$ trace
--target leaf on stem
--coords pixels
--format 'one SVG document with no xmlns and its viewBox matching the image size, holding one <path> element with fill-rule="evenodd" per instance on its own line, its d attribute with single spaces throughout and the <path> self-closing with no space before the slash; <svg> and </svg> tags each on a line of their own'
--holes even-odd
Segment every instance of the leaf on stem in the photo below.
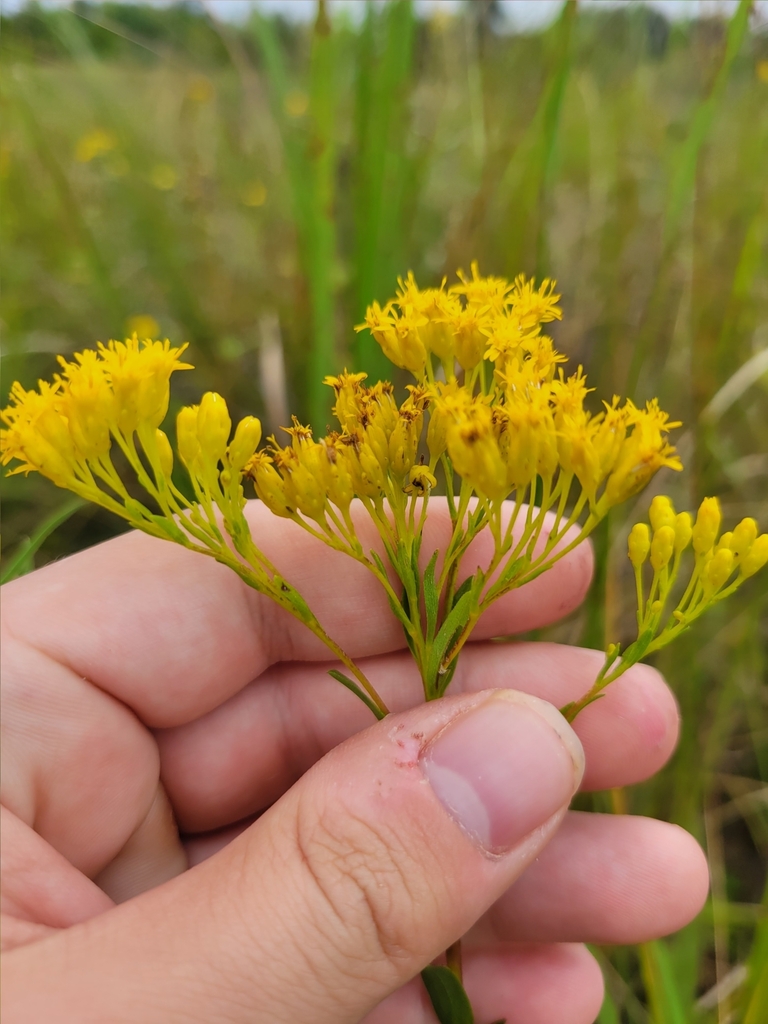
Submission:
<svg viewBox="0 0 768 1024">
<path fill-rule="evenodd" d="M 423 585 L 426 616 L 426 638 L 430 642 L 434 635 L 437 619 L 439 603 L 439 595 L 435 581 L 435 568 L 439 550 L 435 550 L 425 570 Z"/>
<path fill-rule="evenodd" d="M 384 713 L 356 683 L 339 670 L 331 669 L 328 674 L 335 679 L 356 695 L 372 712 L 379 721 L 386 717 Z"/>
<path fill-rule="evenodd" d="M 461 983 L 452 970 L 445 966 L 430 965 L 421 972 L 422 979 L 440 1024 L 474 1024 L 474 1017 L 468 997 Z"/>
<path fill-rule="evenodd" d="M 443 658 L 459 632 L 465 627 L 471 611 L 472 595 L 470 591 L 472 577 L 462 585 L 463 593 L 457 595 L 458 599 L 444 621 L 429 651 L 426 679 L 430 689 L 434 688 Z"/>
</svg>

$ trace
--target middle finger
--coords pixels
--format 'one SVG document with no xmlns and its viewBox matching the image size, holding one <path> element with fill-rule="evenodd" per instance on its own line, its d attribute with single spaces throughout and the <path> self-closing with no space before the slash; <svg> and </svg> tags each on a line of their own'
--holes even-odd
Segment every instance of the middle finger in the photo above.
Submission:
<svg viewBox="0 0 768 1024">
<path fill-rule="evenodd" d="M 303 663 L 275 665 L 219 707 L 191 723 L 156 733 L 161 757 L 161 775 L 182 831 L 193 833 L 214 830 L 260 812 L 273 803 L 320 757 L 350 736 L 372 724 L 370 712 L 355 697 L 327 676 L 327 666 Z M 604 698 L 587 707 L 573 725 L 584 746 L 587 766 L 582 788 L 601 789 L 632 784 L 650 776 L 666 762 L 677 739 L 678 715 L 674 698 L 656 671 L 638 664 L 611 686 Z M 603 660 L 599 652 L 544 643 L 497 644 L 481 643 L 467 646 L 451 687 L 454 693 L 504 688 L 523 690 L 560 706 L 582 695 L 590 686 Z M 424 700 L 419 677 L 409 653 L 400 652 L 364 660 L 362 667 L 394 712 L 406 709 Z"/>
</svg>

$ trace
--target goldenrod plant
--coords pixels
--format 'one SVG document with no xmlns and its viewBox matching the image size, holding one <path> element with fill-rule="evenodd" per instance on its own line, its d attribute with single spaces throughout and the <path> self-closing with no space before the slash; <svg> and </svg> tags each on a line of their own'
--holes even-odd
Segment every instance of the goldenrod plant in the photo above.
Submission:
<svg viewBox="0 0 768 1024">
<path fill-rule="evenodd" d="M 272 436 L 262 448 L 260 420 L 248 415 L 234 428 L 224 398 L 208 391 L 197 405 L 182 408 L 176 419 L 176 451 L 191 480 L 191 499 L 173 482 L 174 450 L 161 425 L 168 411 L 171 375 L 192 367 L 181 360 L 186 347 L 135 337 L 60 359 L 61 373 L 32 391 L 14 384 L 0 443 L 3 464 L 17 460 L 13 473 L 39 472 L 61 486 L 120 515 L 136 528 L 216 558 L 305 624 L 342 664 L 330 672 L 382 719 L 389 710 L 365 674 L 328 634 L 291 581 L 283 578 L 252 536 L 244 512 L 249 484 L 268 509 L 364 565 L 383 587 L 422 677 L 425 700 L 441 698 L 451 682 L 459 656 L 481 615 L 501 596 L 535 578 L 587 538 L 612 508 L 638 494 L 661 468 L 683 469 L 668 433 L 677 426 L 653 399 L 643 408 L 615 397 L 594 414 L 585 405 L 589 389 L 581 366 L 569 377 L 545 325 L 562 317 L 554 282 L 481 276 L 476 264 L 453 285 L 421 290 L 410 273 L 384 307 L 374 301 L 358 331 L 368 330 L 389 360 L 415 378 L 399 401 L 392 384 L 347 371 L 324 381 L 333 390 L 338 428 L 318 439 L 294 418 L 285 446 Z M 711 606 L 725 598 L 768 562 L 768 538 L 750 517 L 719 537 L 721 517 L 717 498 L 704 498 L 696 516 L 676 512 L 669 498 L 657 495 L 650 507 L 650 524 L 636 523 L 629 534 L 629 555 L 636 579 L 638 637 L 625 651 L 610 644 L 603 667 L 589 693 L 561 710 L 570 721 L 631 665 L 670 642 Z M 447 966 L 427 968 L 423 976 L 441 1024 L 466 1024 L 473 1017 L 462 986 L 459 944 L 448 950 Z M 429 501 L 443 489 L 453 529 L 444 550 L 422 551 Z M 117 449 L 150 500 L 136 499 L 111 459 Z M 483 530 L 493 541 L 490 558 L 475 565 L 468 548 Z M 360 515 L 368 515 L 381 541 L 377 549 L 361 541 Z"/>
</svg>

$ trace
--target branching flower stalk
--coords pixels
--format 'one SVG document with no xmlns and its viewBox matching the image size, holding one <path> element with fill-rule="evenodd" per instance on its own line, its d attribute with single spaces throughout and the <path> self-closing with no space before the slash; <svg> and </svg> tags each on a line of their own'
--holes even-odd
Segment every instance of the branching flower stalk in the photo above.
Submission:
<svg viewBox="0 0 768 1024">
<path fill-rule="evenodd" d="M 176 418 L 176 452 L 191 481 L 187 494 L 174 479 L 175 451 L 161 426 L 168 412 L 171 374 L 192 367 L 181 361 L 186 347 L 134 337 L 59 359 L 62 371 L 30 392 L 14 383 L 0 434 L 2 463 L 18 462 L 12 473 L 36 472 L 118 515 L 140 530 L 217 559 L 306 625 L 342 665 L 330 674 L 354 692 L 379 719 L 389 710 L 364 672 L 328 634 L 299 592 L 281 575 L 252 535 L 244 513 L 247 486 L 274 513 L 363 565 L 383 587 L 421 676 L 425 700 L 441 698 L 451 682 L 461 652 L 482 614 L 503 595 L 535 578 L 584 541 L 612 508 L 637 494 L 661 468 L 683 468 L 667 433 L 678 425 L 652 400 L 643 408 L 615 397 L 596 414 L 585 406 L 589 390 L 581 366 L 569 377 L 544 325 L 562 316 L 553 282 L 482 277 L 476 264 L 451 287 L 420 289 L 410 273 L 384 307 L 374 301 L 358 330 L 368 329 L 392 363 L 414 376 L 401 402 L 389 382 L 366 383 L 366 374 L 345 372 L 324 381 L 333 389 L 338 427 L 319 440 L 294 418 L 284 445 L 272 436 L 261 449 L 261 423 L 247 415 L 234 429 L 224 398 L 210 391 Z M 750 518 L 719 538 L 720 514 L 716 498 L 705 498 L 696 518 L 674 511 L 668 498 L 658 497 L 651 505 L 650 524 L 635 524 L 628 540 L 638 599 L 638 638 L 623 653 L 613 644 L 591 691 L 561 710 L 570 721 L 632 664 L 666 644 L 768 562 L 768 538 Z M 445 967 L 427 969 L 424 978 L 441 1022 L 472 1020 L 462 985 L 460 945 L 453 945 Z M 439 488 L 446 496 L 452 533 L 445 549 L 421 552 L 430 499 Z M 665 612 L 682 571 L 688 547 L 693 546 L 693 569 L 673 612 Z M 484 564 L 473 564 L 469 546 L 485 530 L 493 547 Z M 363 514 L 372 521 L 381 547 L 366 548 L 357 527 Z M 112 461 L 116 452 L 135 478 L 128 484 Z M 647 587 L 644 572 L 648 560 L 654 573 Z M 137 483 L 148 499 L 135 498 Z"/>
</svg>

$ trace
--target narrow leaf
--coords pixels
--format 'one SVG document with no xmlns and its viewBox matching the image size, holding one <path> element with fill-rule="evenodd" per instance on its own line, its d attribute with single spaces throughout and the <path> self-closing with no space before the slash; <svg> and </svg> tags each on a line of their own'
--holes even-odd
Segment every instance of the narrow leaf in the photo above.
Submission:
<svg viewBox="0 0 768 1024">
<path fill-rule="evenodd" d="M 360 686 L 340 671 L 335 669 L 331 669 L 328 674 L 338 681 L 357 696 L 372 712 L 378 720 L 382 720 L 385 716 L 383 712 L 375 704 Z"/>
<path fill-rule="evenodd" d="M 474 1017 L 468 997 L 459 979 L 448 967 L 431 965 L 421 972 L 422 978 L 434 1010 L 441 1024 L 474 1024 Z"/>
<path fill-rule="evenodd" d="M 470 614 L 472 595 L 467 587 L 444 621 L 430 649 L 426 677 L 430 686 L 434 686 L 444 656 L 455 636 L 465 626 Z"/>
<path fill-rule="evenodd" d="M 459 600 L 467 593 L 474 583 L 474 574 L 466 578 L 455 593 L 450 607 L 455 607 Z"/>
<path fill-rule="evenodd" d="M 423 588 L 426 614 L 427 640 L 431 641 L 434 635 L 437 620 L 439 601 L 439 595 L 435 581 L 435 569 L 438 553 L 436 549 L 425 570 L 423 584 Z"/>
</svg>

